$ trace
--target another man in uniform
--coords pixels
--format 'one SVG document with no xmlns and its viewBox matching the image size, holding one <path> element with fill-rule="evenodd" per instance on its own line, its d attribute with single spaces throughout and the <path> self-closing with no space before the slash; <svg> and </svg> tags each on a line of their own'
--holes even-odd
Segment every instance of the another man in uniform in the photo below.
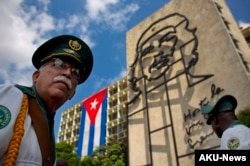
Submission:
<svg viewBox="0 0 250 166">
<path fill-rule="evenodd" d="M 93 57 L 90 48 L 80 39 L 74 36 L 68 35 L 62 35 L 51 39 L 46 42 L 37 49 L 33 55 L 32 59 L 33 65 L 38 69 L 32 74 L 33 86 L 29 87 L 18 85 L 5 84 L 0 86 L 0 165 L 16 165 L 20 166 L 39 165 L 55 165 L 56 155 L 55 151 L 54 126 L 54 116 L 57 109 L 74 96 L 77 85 L 83 83 L 89 76 L 91 72 L 93 64 Z"/>
<path fill-rule="evenodd" d="M 235 114 L 235 110 L 237 106 L 237 101 L 233 96 L 229 95 L 225 95 L 219 99 L 215 105 L 209 105 L 203 106 L 201 110 L 207 119 L 207 124 L 212 126 L 213 129 L 219 138 L 221 138 L 221 149 L 235 150 L 238 149 L 250 149 L 250 129 L 246 126 L 240 123 Z"/>
</svg>

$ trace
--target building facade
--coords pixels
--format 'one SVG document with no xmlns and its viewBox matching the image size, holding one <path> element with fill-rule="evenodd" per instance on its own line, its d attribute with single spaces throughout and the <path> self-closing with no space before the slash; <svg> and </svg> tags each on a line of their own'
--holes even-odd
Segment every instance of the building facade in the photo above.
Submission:
<svg viewBox="0 0 250 166">
<path fill-rule="evenodd" d="M 250 26 L 243 28 L 241 28 L 241 31 L 245 39 L 248 44 L 249 48 L 250 46 Z"/>
<path fill-rule="evenodd" d="M 250 56 L 250 50 L 227 5 L 224 0 L 171 0 L 170 2 L 128 31 L 126 37 L 128 81 L 129 85 L 128 94 L 128 145 L 129 165 L 151 165 L 158 166 L 167 165 L 171 166 L 188 165 L 194 165 L 194 153 L 196 149 L 219 149 L 220 141 L 212 130 L 211 126 L 206 125 L 205 119 L 201 113 L 200 109 L 202 105 L 211 104 L 218 100 L 222 96 L 226 94 L 234 95 L 238 101 L 238 106 L 236 112 L 249 106 L 250 88 L 249 68 Z"/>
<path fill-rule="evenodd" d="M 126 144 L 127 144 L 127 114 L 126 103 L 128 98 L 127 95 L 127 77 L 125 77 L 120 80 L 114 83 L 108 87 L 108 104 L 107 113 L 108 111 L 107 120 L 107 143 L 109 143 L 109 139 L 113 138 Z"/>
<path fill-rule="evenodd" d="M 171 0 L 170 2 L 127 32 L 126 44 L 127 48 L 127 66 L 128 76 L 108 86 L 108 95 L 106 133 L 106 144 L 111 137 L 128 144 L 128 155 L 129 165 L 167 165 L 171 166 L 188 165 L 194 165 L 194 150 L 199 149 L 215 149 L 219 148 L 220 141 L 212 131 L 211 126 L 207 126 L 204 118 L 200 112 L 201 105 L 213 103 L 223 95 L 228 94 L 234 95 L 238 101 L 237 112 L 249 106 L 250 88 L 250 70 L 249 27 L 240 30 L 224 0 L 185 0 Z M 82 106 L 81 102 L 62 112 L 58 138 L 58 142 L 66 141 L 74 146 L 77 151 Z"/>
<path fill-rule="evenodd" d="M 80 103 L 78 103 L 74 105 L 73 106 L 62 112 L 60 121 L 59 130 L 57 141 L 58 142 L 66 142 L 73 145 L 75 147 L 75 151 L 77 147 L 79 134 L 80 122 L 82 108 L 82 104 Z"/>
</svg>

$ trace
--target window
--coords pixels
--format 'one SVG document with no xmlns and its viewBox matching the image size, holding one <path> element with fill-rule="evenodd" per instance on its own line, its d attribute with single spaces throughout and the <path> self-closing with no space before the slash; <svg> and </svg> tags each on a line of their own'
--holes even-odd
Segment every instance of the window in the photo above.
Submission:
<svg viewBox="0 0 250 166">
<path fill-rule="evenodd" d="M 64 140 L 63 141 L 63 136 L 59 136 L 59 142 L 63 142 Z"/>
<path fill-rule="evenodd" d="M 75 129 L 73 132 L 75 136 L 76 135 L 79 133 L 79 129 Z"/>
<path fill-rule="evenodd" d="M 66 134 L 66 139 L 70 139 L 71 137 L 71 132 L 70 132 Z"/>
<path fill-rule="evenodd" d="M 73 117 L 74 115 L 74 111 L 71 111 L 69 114 L 70 117 Z"/>
<path fill-rule="evenodd" d="M 68 127 L 72 127 L 73 123 L 72 121 L 71 121 L 67 123 Z"/>
<path fill-rule="evenodd" d="M 65 125 L 62 125 L 61 127 L 61 131 L 64 131 L 65 129 Z"/>
<path fill-rule="evenodd" d="M 75 120 L 75 124 L 78 124 L 80 122 L 80 118 L 76 118 Z"/>
<path fill-rule="evenodd" d="M 66 120 L 67 118 L 67 114 L 64 114 L 63 116 L 63 120 Z"/>
</svg>

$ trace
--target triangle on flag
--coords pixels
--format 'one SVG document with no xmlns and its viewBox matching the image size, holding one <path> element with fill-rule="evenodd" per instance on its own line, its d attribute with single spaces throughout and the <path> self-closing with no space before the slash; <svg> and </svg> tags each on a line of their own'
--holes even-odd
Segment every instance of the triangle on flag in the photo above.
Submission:
<svg viewBox="0 0 250 166">
<path fill-rule="evenodd" d="M 90 97 L 83 101 L 83 106 L 84 106 L 90 120 L 91 125 L 94 125 L 95 123 L 96 116 L 99 110 L 107 91 L 106 87 L 105 89 L 102 90 Z"/>
</svg>

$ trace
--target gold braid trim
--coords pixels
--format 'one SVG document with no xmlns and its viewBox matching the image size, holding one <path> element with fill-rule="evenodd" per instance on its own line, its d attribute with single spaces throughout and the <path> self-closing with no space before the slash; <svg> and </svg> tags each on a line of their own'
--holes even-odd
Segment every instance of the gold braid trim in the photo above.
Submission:
<svg viewBox="0 0 250 166">
<path fill-rule="evenodd" d="M 19 151 L 20 146 L 22 138 L 24 134 L 24 123 L 27 111 L 28 105 L 28 98 L 27 94 L 24 94 L 23 97 L 21 108 L 19 113 L 16 119 L 16 121 L 14 127 L 14 133 L 9 144 L 7 151 L 6 157 L 4 162 L 4 166 L 12 166 L 16 165 L 16 162 Z"/>
</svg>

